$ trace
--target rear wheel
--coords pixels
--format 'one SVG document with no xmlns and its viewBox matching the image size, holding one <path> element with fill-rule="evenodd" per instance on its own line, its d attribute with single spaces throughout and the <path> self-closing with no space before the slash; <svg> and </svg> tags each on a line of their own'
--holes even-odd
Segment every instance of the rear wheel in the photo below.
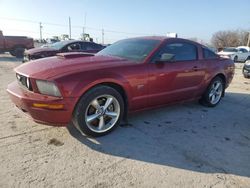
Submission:
<svg viewBox="0 0 250 188">
<path fill-rule="evenodd" d="M 25 48 L 23 47 L 15 47 L 14 49 L 10 51 L 10 53 L 13 57 L 14 56 L 18 58 L 22 58 L 24 54 Z"/>
<path fill-rule="evenodd" d="M 234 62 L 238 62 L 238 56 L 235 56 L 234 58 Z"/>
<path fill-rule="evenodd" d="M 99 86 L 92 89 L 85 94 L 83 96 L 78 103 L 75 109 L 73 116 L 73 121 L 75 126 L 87 135 L 96 137 L 105 135 L 115 129 L 120 122 L 124 112 L 124 104 L 123 99 L 119 92 L 112 88 L 107 86 Z"/>
<path fill-rule="evenodd" d="M 24 54 L 25 49 L 22 47 L 17 47 L 16 49 L 15 47 L 14 53 L 17 58 L 22 58 Z"/>
<path fill-rule="evenodd" d="M 9 53 L 13 56 L 15 56 L 15 51 L 13 50 L 12 49 Z"/>
<path fill-rule="evenodd" d="M 217 76 L 211 82 L 203 96 L 200 102 L 204 105 L 209 107 L 213 107 L 217 105 L 220 101 L 223 95 L 224 89 L 225 89 L 225 85 L 222 79 L 221 78 Z"/>
</svg>

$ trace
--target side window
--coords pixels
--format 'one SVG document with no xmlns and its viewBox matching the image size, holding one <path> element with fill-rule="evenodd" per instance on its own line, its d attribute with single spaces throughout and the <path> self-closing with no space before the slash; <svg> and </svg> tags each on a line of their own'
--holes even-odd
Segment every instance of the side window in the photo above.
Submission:
<svg viewBox="0 0 250 188">
<path fill-rule="evenodd" d="M 168 61 L 168 60 L 177 61 L 187 61 L 196 60 L 197 58 L 197 48 L 195 45 L 183 42 L 176 42 L 178 43 L 174 43 L 166 44 L 158 55 L 157 59 Z"/>
<path fill-rule="evenodd" d="M 248 52 L 246 49 L 242 48 L 241 49 L 240 47 L 239 52 L 245 53 Z"/>
<path fill-rule="evenodd" d="M 81 49 L 81 47 L 79 43 L 71 43 L 73 44 L 69 44 L 67 47 L 67 50 L 70 51 L 76 51 Z"/>
<path fill-rule="evenodd" d="M 218 57 L 214 52 L 206 48 L 202 48 L 203 52 L 203 58 L 206 59 L 214 59 Z"/>
<path fill-rule="evenodd" d="M 85 50 L 99 50 L 99 46 L 97 44 L 93 43 L 84 42 L 86 43 L 82 43 L 82 49 Z"/>
</svg>

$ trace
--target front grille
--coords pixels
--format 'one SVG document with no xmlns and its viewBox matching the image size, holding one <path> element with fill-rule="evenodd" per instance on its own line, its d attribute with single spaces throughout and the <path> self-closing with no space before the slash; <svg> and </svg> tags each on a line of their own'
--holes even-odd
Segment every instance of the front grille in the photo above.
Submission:
<svg viewBox="0 0 250 188">
<path fill-rule="evenodd" d="M 23 87 L 31 91 L 32 91 L 32 86 L 29 78 L 20 74 L 16 73 L 16 77 L 19 84 Z"/>
</svg>

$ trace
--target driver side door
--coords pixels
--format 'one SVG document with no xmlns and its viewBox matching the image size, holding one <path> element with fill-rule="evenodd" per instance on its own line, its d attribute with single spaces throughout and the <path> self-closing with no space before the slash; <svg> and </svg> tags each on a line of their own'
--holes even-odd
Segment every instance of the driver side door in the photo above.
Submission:
<svg viewBox="0 0 250 188">
<path fill-rule="evenodd" d="M 171 42 L 173 43 L 168 43 L 159 51 L 148 65 L 149 79 L 149 100 L 151 106 L 162 105 L 169 103 L 173 103 L 178 101 L 182 101 L 194 98 L 197 91 L 200 87 L 204 78 L 205 74 L 205 69 L 204 65 L 198 59 L 198 47 L 193 44 L 185 42 Z M 170 59 L 161 59 L 162 58 L 168 58 Z"/>
</svg>

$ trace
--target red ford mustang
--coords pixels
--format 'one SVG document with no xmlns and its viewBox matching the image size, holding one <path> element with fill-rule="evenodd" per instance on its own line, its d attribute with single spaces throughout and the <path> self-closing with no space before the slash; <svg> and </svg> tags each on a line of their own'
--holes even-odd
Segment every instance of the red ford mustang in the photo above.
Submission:
<svg viewBox="0 0 250 188">
<path fill-rule="evenodd" d="M 17 80 L 9 85 L 7 90 L 13 103 L 24 112 L 27 113 L 37 122 L 56 125 L 67 125 L 71 120 L 83 132 L 88 135 L 95 136 L 100 136 L 108 133 L 113 130 L 128 113 L 151 108 L 158 107 L 168 104 L 192 100 L 199 100 L 203 104 L 210 107 L 216 106 L 224 95 L 225 90 L 228 86 L 232 79 L 234 74 L 234 64 L 232 60 L 221 58 L 204 46 L 188 40 L 176 38 L 154 37 L 143 37 L 123 40 L 117 42 L 96 54 L 77 53 L 59 54 L 53 57 L 37 60 L 20 66 L 15 69 Z"/>
</svg>

